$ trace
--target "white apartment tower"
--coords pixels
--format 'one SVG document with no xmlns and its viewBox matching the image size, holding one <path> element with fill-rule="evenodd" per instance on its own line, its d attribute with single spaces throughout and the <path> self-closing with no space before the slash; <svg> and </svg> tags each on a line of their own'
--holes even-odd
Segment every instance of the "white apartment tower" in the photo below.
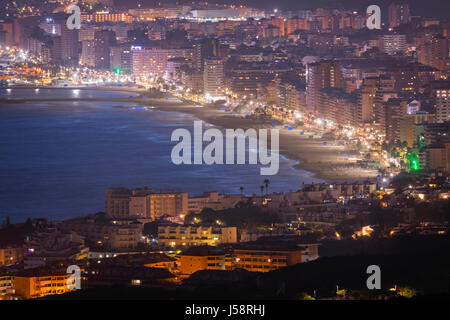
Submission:
<svg viewBox="0 0 450 320">
<path fill-rule="evenodd" d="M 450 89 L 444 89 L 442 90 L 437 90 L 436 95 L 436 122 L 438 123 L 442 123 L 446 121 L 450 121 Z"/>
<path fill-rule="evenodd" d="M 212 99 L 222 97 L 224 96 L 224 88 L 225 84 L 224 77 L 224 63 L 222 59 L 216 58 L 208 58 L 204 60 L 204 70 L 203 74 L 204 84 L 204 94 L 212 98 Z"/>
</svg>

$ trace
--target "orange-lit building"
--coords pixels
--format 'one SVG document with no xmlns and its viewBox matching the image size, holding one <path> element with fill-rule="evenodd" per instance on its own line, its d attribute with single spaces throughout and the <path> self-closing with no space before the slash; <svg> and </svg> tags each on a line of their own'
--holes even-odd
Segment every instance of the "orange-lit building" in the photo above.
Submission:
<svg viewBox="0 0 450 320">
<path fill-rule="evenodd" d="M 285 19 L 280 17 L 271 17 L 269 20 L 269 24 L 274 26 L 280 29 L 281 35 L 281 36 L 285 36 L 286 35 L 285 24 Z"/>
<path fill-rule="evenodd" d="M 243 245 L 238 245 L 228 251 L 206 246 L 196 247 L 191 247 L 179 255 L 178 265 L 181 277 L 186 277 L 200 270 L 233 270 L 237 268 L 255 272 L 266 272 L 288 266 L 297 264 L 302 262 L 302 252 L 313 249 L 294 245 L 286 245 L 281 246 L 268 244 L 264 245 L 260 244 L 247 244 Z"/>
<path fill-rule="evenodd" d="M 12 276 L 8 275 L 0 275 L 0 301 L 3 300 L 9 300 L 13 298 L 15 293 L 13 285 L 14 278 Z"/>
<path fill-rule="evenodd" d="M 320 93 L 323 89 L 328 88 L 343 88 L 344 84 L 343 79 L 340 62 L 335 60 L 324 60 L 319 62 L 310 64 L 307 67 L 307 72 L 306 76 L 307 84 L 307 106 L 312 110 L 318 111 L 320 105 Z"/>
<path fill-rule="evenodd" d="M 180 254 L 178 262 L 180 275 L 182 277 L 187 277 L 199 270 L 225 270 L 225 252 L 219 249 L 206 246 L 201 246 L 197 247 L 192 247 Z"/>
<path fill-rule="evenodd" d="M 62 294 L 76 290 L 74 289 L 70 289 L 67 284 L 69 277 L 72 275 L 60 272 L 53 272 L 46 270 L 38 270 L 30 269 L 23 272 L 16 274 L 13 281 L 14 284 L 15 294 L 19 296 L 23 299 L 30 299 L 39 298 L 50 295 Z"/>
<path fill-rule="evenodd" d="M 237 243 L 237 227 L 231 227 L 205 226 L 177 225 L 158 225 L 158 244 L 168 247 L 182 247 L 187 248 L 193 245 L 195 246 L 206 245 L 214 246 L 219 244 L 230 243 Z"/>
<path fill-rule="evenodd" d="M 190 7 L 186 6 L 178 6 L 174 7 L 167 8 L 163 7 L 143 9 L 129 9 L 129 14 L 135 17 L 137 21 L 153 21 L 157 19 L 174 19 L 178 17 L 178 15 L 187 13 L 190 11 Z"/>
<path fill-rule="evenodd" d="M 131 190 L 124 188 L 108 188 L 106 191 L 106 213 L 113 218 L 126 218 L 130 216 L 146 218 L 156 219 L 164 215 L 175 216 L 183 215 L 188 213 L 188 193 L 155 193 L 153 189 L 145 188 Z"/>
<path fill-rule="evenodd" d="M 132 193 L 132 191 L 126 188 L 107 188 L 106 191 L 106 213 L 110 216 L 116 218 L 125 218 L 129 216 L 129 208 L 130 200 Z"/>
</svg>

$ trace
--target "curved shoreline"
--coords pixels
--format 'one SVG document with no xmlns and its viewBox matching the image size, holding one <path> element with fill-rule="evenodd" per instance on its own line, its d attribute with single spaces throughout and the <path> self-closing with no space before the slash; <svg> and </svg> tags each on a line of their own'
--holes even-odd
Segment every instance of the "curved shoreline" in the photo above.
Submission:
<svg viewBox="0 0 450 320">
<path fill-rule="evenodd" d="M 306 172 L 316 179 L 334 183 L 363 181 L 374 179 L 378 174 L 376 170 L 364 169 L 354 164 L 350 164 L 348 160 L 341 155 L 346 151 L 345 147 L 330 144 L 325 146 L 322 141 L 318 141 L 299 134 L 298 130 L 291 131 L 280 127 L 280 147 L 279 154 L 290 160 L 297 161 L 292 167 Z M 184 102 L 172 97 L 170 101 L 164 98 L 151 97 L 151 93 L 139 88 L 95 87 L 90 88 L 84 87 L 65 87 L 31 86 L 29 87 L 12 87 L 12 89 L 34 89 L 81 90 L 108 91 L 138 94 L 134 97 L 122 98 L 48 98 L 26 99 L 0 99 L 0 103 L 23 103 L 53 101 L 88 101 L 92 102 L 99 101 L 124 102 L 135 103 L 146 106 L 153 106 L 155 110 L 188 114 L 213 125 L 218 127 L 234 129 L 240 128 L 245 129 L 252 128 L 256 129 L 272 127 L 272 120 L 249 118 L 219 110 L 217 107 L 205 106 L 199 106 L 188 102 Z"/>
</svg>

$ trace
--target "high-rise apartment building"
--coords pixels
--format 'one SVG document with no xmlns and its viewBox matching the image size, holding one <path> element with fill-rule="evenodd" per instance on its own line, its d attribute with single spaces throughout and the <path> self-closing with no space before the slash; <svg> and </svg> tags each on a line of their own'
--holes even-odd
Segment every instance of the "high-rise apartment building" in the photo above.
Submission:
<svg viewBox="0 0 450 320">
<path fill-rule="evenodd" d="M 389 55 L 394 55 L 398 53 L 404 53 L 406 50 L 406 35 L 396 34 L 387 34 L 382 36 L 382 50 Z"/>
<path fill-rule="evenodd" d="M 359 92 L 358 111 L 358 119 L 360 123 L 371 122 L 374 118 L 374 112 L 375 104 L 374 102 L 375 98 L 375 94 L 378 88 L 375 83 L 369 82 L 366 78 Z"/>
<path fill-rule="evenodd" d="M 282 17 L 272 17 L 268 20 L 268 24 L 276 27 L 279 28 L 282 37 L 286 35 L 285 23 L 285 19 Z"/>
<path fill-rule="evenodd" d="M 39 298 L 50 295 L 63 294 L 74 290 L 76 289 L 70 289 L 66 282 L 73 280 L 69 279 L 72 275 L 62 272 L 55 272 L 43 270 L 26 271 L 15 274 L 13 282 L 16 295 L 17 295 L 24 299 L 30 299 Z"/>
<path fill-rule="evenodd" d="M 340 63 L 339 61 L 331 60 L 325 60 L 318 62 L 307 65 L 307 71 L 306 75 L 307 87 L 306 86 L 307 94 L 307 107 L 313 111 L 317 111 L 319 107 L 320 91 L 326 88 L 343 88 L 344 83 L 343 82 Z"/>
<path fill-rule="evenodd" d="M 198 42 L 193 45 L 193 66 L 194 70 L 200 72 L 204 70 L 204 60 L 207 58 L 221 58 L 220 43 L 219 39 L 210 38 L 206 38 Z"/>
<path fill-rule="evenodd" d="M 80 43 L 81 42 L 84 41 L 93 41 L 94 39 L 94 35 L 96 31 L 102 30 L 101 27 L 93 24 L 89 24 L 85 23 L 83 24 L 82 24 L 78 34 Z"/>
<path fill-rule="evenodd" d="M 122 12 L 123 13 L 97 12 L 93 14 L 82 13 L 80 17 L 81 23 L 88 22 L 102 23 L 107 22 L 119 22 L 132 23 L 134 19 L 133 16 L 127 14 Z"/>
<path fill-rule="evenodd" d="M 359 124 L 358 113 L 357 111 L 358 107 L 358 98 L 356 94 L 347 94 L 342 88 L 325 88 L 320 91 L 319 98 L 318 113 L 325 118 L 333 121 L 337 124 L 344 125 L 350 125 L 355 126 Z"/>
<path fill-rule="evenodd" d="M 107 188 L 106 191 L 106 212 L 109 216 L 117 218 L 125 218 L 129 217 L 129 208 L 130 200 L 132 193 L 130 189 L 124 188 Z"/>
<path fill-rule="evenodd" d="M 234 94 L 255 98 L 255 97 L 259 97 L 261 92 L 265 91 L 265 87 L 271 83 L 275 79 L 289 70 L 285 66 L 275 65 L 264 62 L 251 62 L 247 63 L 241 63 L 233 67 L 229 73 L 231 89 Z"/>
<path fill-rule="evenodd" d="M 369 77 L 364 79 L 360 90 L 359 91 L 358 107 L 357 116 L 360 123 L 376 121 L 377 119 L 377 106 L 383 102 L 380 99 L 383 93 L 393 92 L 394 90 L 395 81 L 389 78 L 390 77 L 381 76 L 379 77 Z"/>
<path fill-rule="evenodd" d="M 420 152 L 419 156 L 420 160 L 420 165 L 422 169 L 429 170 L 441 170 L 445 172 L 450 172 L 450 141 L 447 141 L 440 143 L 425 146 Z"/>
<path fill-rule="evenodd" d="M 210 38 L 206 38 L 208 39 L 204 39 L 201 43 L 201 54 L 203 59 L 208 58 L 219 58 L 220 56 L 220 42 L 218 39 Z"/>
<path fill-rule="evenodd" d="M 1 23 L 0 24 L 0 29 L 4 35 L 3 36 L 2 45 L 7 46 L 12 46 L 14 43 L 14 24 L 11 22 L 3 22 Z"/>
<path fill-rule="evenodd" d="M 402 119 L 406 116 L 407 112 L 407 100 L 395 98 L 392 98 L 387 101 L 384 108 L 385 112 L 386 122 L 385 120 L 386 126 L 385 128 L 386 132 L 386 139 L 389 141 L 400 141 L 400 124 Z"/>
<path fill-rule="evenodd" d="M 377 90 L 375 98 L 374 119 L 376 126 L 379 130 L 379 132 L 385 135 L 387 134 L 388 121 L 388 110 L 389 106 L 388 104 L 389 100 L 398 98 L 398 93 L 393 91 Z"/>
<path fill-rule="evenodd" d="M 95 66 L 95 41 L 85 40 L 81 42 L 81 44 L 82 50 L 80 60 L 80 64 L 84 66 L 93 67 Z"/>
<path fill-rule="evenodd" d="M 181 247 L 188 248 L 192 246 L 210 245 L 213 246 L 220 244 L 231 243 L 237 243 L 237 227 L 220 227 L 189 225 L 158 225 L 158 244 L 168 247 Z"/>
<path fill-rule="evenodd" d="M 15 278 L 9 275 L 0 275 L 0 301 L 2 300 L 6 300 L 10 299 L 15 295 L 14 284 L 13 282 Z"/>
<path fill-rule="evenodd" d="M 177 18 L 181 14 L 185 14 L 190 11 L 191 7 L 187 6 L 174 6 L 172 7 L 163 7 L 143 9 L 131 9 L 128 11 L 130 15 L 134 16 L 138 21 L 153 21 L 156 19 L 173 19 Z"/>
<path fill-rule="evenodd" d="M 68 29 L 66 24 L 66 20 L 64 19 L 60 21 L 61 25 L 61 60 L 66 63 L 73 64 L 78 64 L 78 52 L 79 48 L 78 35 L 79 30 L 75 29 Z"/>
<path fill-rule="evenodd" d="M 408 4 L 400 4 L 392 3 L 388 8 L 388 15 L 389 25 L 392 29 L 393 28 L 397 27 L 402 24 L 409 23 L 410 21 L 410 9 Z"/>
<path fill-rule="evenodd" d="M 418 61 L 425 65 L 431 66 L 444 72 L 450 71 L 449 46 L 449 38 L 441 36 L 432 36 L 430 40 L 418 47 L 417 51 L 418 55 Z"/>
<path fill-rule="evenodd" d="M 436 90 L 436 106 L 435 110 L 436 114 L 436 122 L 438 123 L 442 123 L 448 121 L 450 121 L 450 89 L 444 89 L 440 90 Z"/>
</svg>

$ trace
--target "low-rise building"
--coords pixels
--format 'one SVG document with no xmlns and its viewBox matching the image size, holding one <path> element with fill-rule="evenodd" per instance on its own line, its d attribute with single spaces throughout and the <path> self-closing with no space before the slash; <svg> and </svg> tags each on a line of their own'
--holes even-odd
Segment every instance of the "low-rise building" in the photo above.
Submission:
<svg viewBox="0 0 450 320">
<path fill-rule="evenodd" d="M 127 250 L 136 249 L 141 239 L 143 226 L 142 223 L 132 220 L 113 220 L 107 217 L 91 216 L 86 216 L 88 217 L 77 218 L 64 221 L 60 226 L 61 230 L 74 232 L 84 237 L 88 243 L 90 247 L 101 248 L 105 250 L 109 249 L 118 250 Z"/>
<path fill-rule="evenodd" d="M 57 271 L 44 269 L 30 269 L 14 274 L 14 287 L 16 295 L 17 295 L 23 299 L 32 299 L 39 298 L 50 295 L 63 294 L 74 290 L 67 285 L 72 274 L 68 274 L 61 271 Z"/>
<path fill-rule="evenodd" d="M 225 270 L 225 253 L 223 250 L 206 246 L 201 246 L 199 247 L 192 247 L 181 253 L 178 260 L 180 276 L 183 277 L 187 277 L 197 271 L 202 270 Z"/>
<path fill-rule="evenodd" d="M 242 195 L 228 195 L 220 194 L 217 192 L 206 192 L 201 196 L 196 196 L 188 198 L 188 211 L 192 213 L 200 213 L 203 209 L 208 208 L 215 210 L 221 210 L 230 208 L 234 208 L 237 203 L 244 200 L 246 198 Z"/>
<path fill-rule="evenodd" d="M 183 247 L 187 248 L 191 246 L 200 246 L 205 245 L 214 246 L 219 244 L 232 243 L 237 243 L 237 227 L 206 226 L 184 225 L 160 225 L 158 228 L 158 243 L 163 246 L 170 247 Z"/>
</svg>

